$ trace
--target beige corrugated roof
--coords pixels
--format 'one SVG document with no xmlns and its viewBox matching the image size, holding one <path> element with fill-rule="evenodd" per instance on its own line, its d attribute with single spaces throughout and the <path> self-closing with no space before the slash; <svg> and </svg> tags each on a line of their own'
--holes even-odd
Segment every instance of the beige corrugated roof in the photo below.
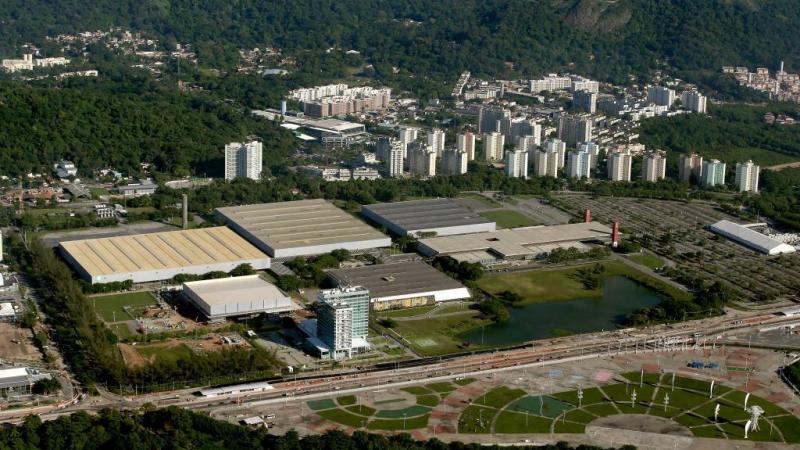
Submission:
<svg viewBox="0 0 800 450">
<path fill-rule="evenodd" d="M 266 255 L 227 227 L 214 227 L 136 235 L 62 242 L 61 247 L 87 272 L 92 276 L 108 275 L 123 272 L 136 272 L 192 266 L 216 263 L 268 258 Z"/>
<path fill-rule="evenodd" d="M 216 209 L 217 213 L 225 217 L 230 223 L 234 223 L 274 249 L 280 249 L 332 243 L 357 241 L 387 238 L 386 236 L 360 220 L 322 199 L 312 199 L 286 202 L 270 203 L 220 208 Z"/>
</svg>

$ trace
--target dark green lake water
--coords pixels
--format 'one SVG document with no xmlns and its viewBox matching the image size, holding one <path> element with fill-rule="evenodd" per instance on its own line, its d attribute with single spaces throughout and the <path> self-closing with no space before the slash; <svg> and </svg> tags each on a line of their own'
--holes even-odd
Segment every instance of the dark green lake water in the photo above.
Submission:
<svg viewBox="0 0 800 450">
<path fill-rule="evenodd" d="M 463 340 L 477 344 L 498 345 L 510 345 L 532 340 L 555 337 L 564 331 L 572 333 L 583 333 L 614 329 L 621 324 L 626 315 L 640 308 L 655 306 L 664 298 L 651 289 L 623 276 L 617 276 L 606 279 L 603 284 L 603 293 L 601 298 L 581 298 L 569 300 L 538 303 L 516 308 L 509 307 L 510 319 L 506 322 L 487 326 L 483 329 L 476 328 L 460 336 Z"/>
</svg>

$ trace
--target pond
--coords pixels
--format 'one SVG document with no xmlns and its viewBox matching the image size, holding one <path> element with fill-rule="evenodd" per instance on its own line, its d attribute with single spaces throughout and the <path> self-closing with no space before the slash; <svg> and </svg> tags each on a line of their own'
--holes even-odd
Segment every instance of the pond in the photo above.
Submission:
<svg viewBox="0 0 800 450">
<path fill-rule="evenodd" d="M 602 298 L 579 298 L 568 300 L 537 303 L 515 308 L 509 307 L 510 319 L 506 322 L 473 329 L 459 337 L 474 344 L 499 345 L 511 345 L 532 340 L 549 338 L 566 335 L 614 329 L 621 325 L 626 315 L 640 308 L 656 306 L 663 298 L 659 293 L 624 276 L 614 276 L 604 280 Z"/>
</svg>

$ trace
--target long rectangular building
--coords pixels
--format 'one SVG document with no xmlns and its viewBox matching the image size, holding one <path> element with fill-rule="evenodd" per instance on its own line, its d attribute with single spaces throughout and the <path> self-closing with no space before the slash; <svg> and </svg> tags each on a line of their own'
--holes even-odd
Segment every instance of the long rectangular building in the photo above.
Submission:
<svg viewBox="0 0 800 450">
<path fill-rule="evenodd" d="M 271 259 L 227 227 L 213 227 L 145 234 L 61 242 L 60 247 L 63 256 L 81 276 L 93 283 L 106 283 L 130 280 L 136 283 L 170 279 L 179 274 L 191 274 L 200 275 L 214 271 L 229 271 L 242 264 L 248 263 L 255 269 L 269 269 Z"/>
<path fill-rule="evenodd" d="M 596 222 L 547 226 L 538 226 L 499 230 L 492 232 L 439 237 L 422 239 L 418 242 L 418 250 L 423 254 L 429 256 L 448 255 L 458 260 L 484 263 L 508 259 L 531 259 L 550 252 L 553 248 L 574 246 L 581 249 L 583 242 L 607 242 L 611 240 L 612 229 Z"/>
<path fill-rule="evenodd" d="M 458 281 L 449 277 L 421 260 L 401 263 L 372 265 L 349 269 L 330 270 L 327 274 L 337 287 L 361 286 L 369 290 L 370 304 L 374 310 L 381 310 L 428 305 L 446 301 L 469 299 L 471 295 L 468 289 Z"/>
<path fill-rule="evenodd" d="M 771 238 L 763 234 L 742 225 L 726 220 L 720 220 L 710 226 L 710 230 L 715 233 L 721 235 L 753 250 L 770 255 L 774 255 L 790 253 L 794 253 L 796 250 L 793 246 Z"/>
<path fill-rule="evenodd" d="M 451 199 L 441 198 L 440 199 L 420 200 L 391 203 L 385 203 L 362 206 L 363 215 L 373 221 L 385 227 L 397 235 L 407 235 L 418 237 L 433 233 L 437 236 L 495 231 L 496 223 L 489 220 L 472 211 Z"/>
<path fill-rule="evenodd" d="M 288 296 L 275 286 L 256 275 L 204 280 L 184 283 L 183 290 L 185 297 L 191 302 L 209 319 L 216 319 L 237 316 L 265 313 L 274 314 L 292 311 L 300 308 Z"/>
<path fill-rule="evenodd" d="M 259 204 L 215 209 L 216 215 L 224 220 L 233 229 L 253 244 L 275 258 L 286 258 L 327 253 L 336 249 L 361 250 L 391 246 L 391 239 L 373 228 L 330 203 L 321 199 Z"/>
</svg>

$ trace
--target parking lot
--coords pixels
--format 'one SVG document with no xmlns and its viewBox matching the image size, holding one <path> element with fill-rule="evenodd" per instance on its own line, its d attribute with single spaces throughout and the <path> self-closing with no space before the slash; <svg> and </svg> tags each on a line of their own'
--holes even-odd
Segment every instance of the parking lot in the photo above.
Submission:
<svg viewBox="0 0 800 450">
<path fill-rule="evenodd" d="M 733 289 L 738 300 L 748 307 L 757 307 L 761 304 L 795 298 L 800 288 L 800 253 L 773 257 L 763 255 L 708 231 L 705 227 L 721 219 L 726 219 L 736 222 L 740 221 L 718 209 L 714 203 L 703 201 L 682 202 L 647 199 L 602 197 L 594 198 L 588 195 L 572 194 L 561 194 L 556 197 L 561 206 L 577 215 L 588 208 L 595 219 L 608 224 L 619 220 L 623 234 L 633 235 L 649 242 L 646 246 L 658 254 L 675 262 L 678 268 L 695 276 L 710 280 L 720 280 Z"/>
</svg>

